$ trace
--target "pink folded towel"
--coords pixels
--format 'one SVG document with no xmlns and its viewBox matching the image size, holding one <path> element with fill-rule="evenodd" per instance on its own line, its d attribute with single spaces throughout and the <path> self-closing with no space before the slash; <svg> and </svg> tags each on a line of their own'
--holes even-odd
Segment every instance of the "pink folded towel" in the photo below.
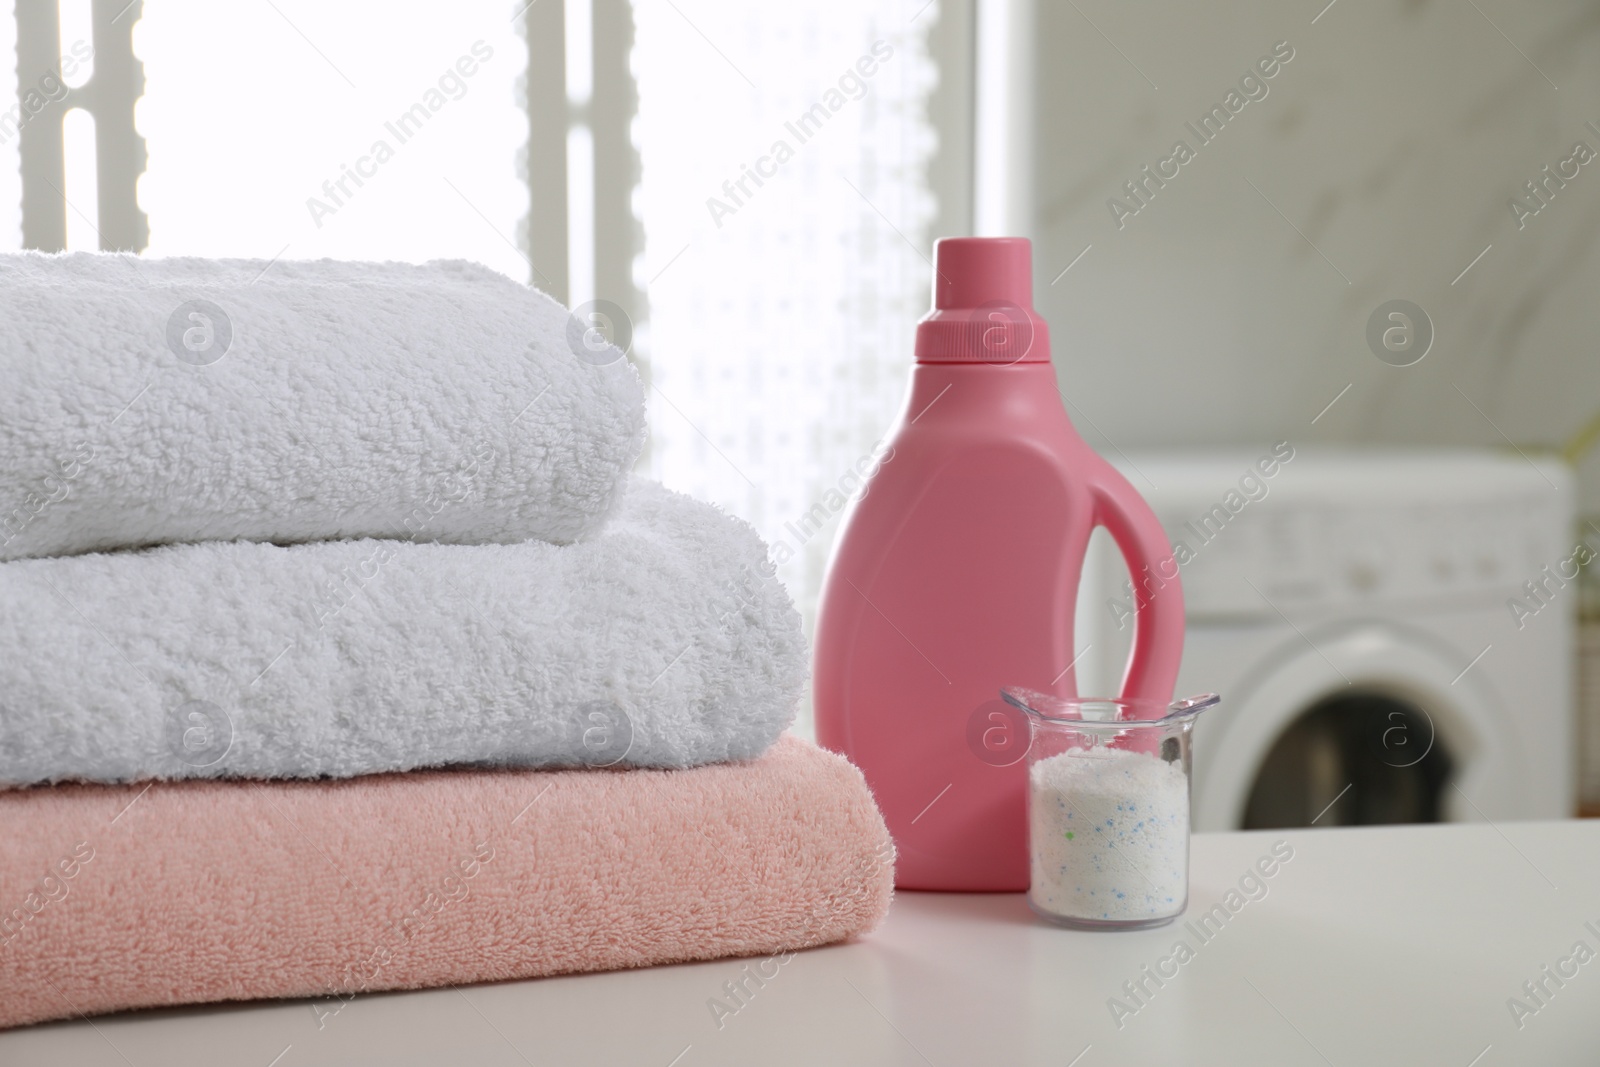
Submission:
<svg viewBox="0 0 1600 1067">
<path fill-rule="evenodd" d="M 774 954 L 839 941 L 869 929 L 885 915 L 892 892 L 893 847 L 861 774 L 844 759 L 787 736 L 757 761 L 680 770 L 436 771 L 314 782 L 188 781 L 129 786 L 63 785 L 0 794 L 0 1027 L 128 1008 L 258 998 L 324 996 L 328 1014 L 361 991 L 439 986 L 733 956 Z"/>
</svg>

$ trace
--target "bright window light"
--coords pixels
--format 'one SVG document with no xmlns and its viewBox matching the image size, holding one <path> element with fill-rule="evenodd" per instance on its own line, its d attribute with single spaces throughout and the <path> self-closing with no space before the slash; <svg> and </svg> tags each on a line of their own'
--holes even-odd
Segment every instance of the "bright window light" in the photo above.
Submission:
<svg viewBox="0 0 1600 1067">
<path fill-rule="evenodd" d="M 914 325 L 930 303 L 929 224 L 935 207 L 924 176 L 934 142 L 925 107 L 936 78 L 926 51 L 926 29 L 938 16 L 937 6 L 876 0 L 772 8 L 730 0 L 675 0 L 675 4 L 637 3 L 634 67 L 639 83 L 638 141 L 643 171 L 637 201 L 646 232 L 643 261 L 636 273 L 650 296 L 646 352 L 653 381 L 651 472 L 670 486 L 718 503 L 753 523 L 785 561 L 778 572 L 800 603 L 809 629 L 822 570 L 843 503 L 896 414 L 911 366 Z"/>
<path fill-rule="evenodd" d="M 94 72 L 92 0 L 58 0 L 59 28 L 62 62 L 59 72 L 64 84 L 70 88 L 78 88 L 88 83 Z"/>
<path fill-rule="evenodd" d="M 577 125 L 569 130 L 567 139 L 568 239 L 568 305 L 574 309 L 594 298 L 595 274 L 595 213 L 593 136 L 589 126 Z"/>
<path fill-rule="evenodd" d="M 593 21 L 592 0 L 566 0 L 563 10 L 565 43 L 565 76 L 569 101 L 576 107 L 586 106 L 592 95 L 592 83 Z"/>
<path fill-rule="evenodd" d="M 92 115 L 79 108 L 72 108 L 63 117 L 63 149 L 65 176 L 64 192 L 67 201 L 66 220 L 66 250 L 71 251 L 95 251 L 101 248 L 99 230 L 96 124 Z"/>
<path fill-rule="evenodd" d="M 449 256 L 477 260 L 524 281 L 532 274 L 518 247 L 517 226 L 528 204 L 517 160 L 527 141 L 527 118 L 515 92 L 527 58 L 515 4 L 496 0 L 464 0 L 444 6 L 419 0 L 373 7 L 296 0 L 224 5 L 191 0 L 146 4 L 133 36 L 149 82 L 137 111 L 137 125 L 149 144 L 149 165 L 140 185 L 140 204 L 150 217 L 150 254 L 422 261 Z"/>
</svg>

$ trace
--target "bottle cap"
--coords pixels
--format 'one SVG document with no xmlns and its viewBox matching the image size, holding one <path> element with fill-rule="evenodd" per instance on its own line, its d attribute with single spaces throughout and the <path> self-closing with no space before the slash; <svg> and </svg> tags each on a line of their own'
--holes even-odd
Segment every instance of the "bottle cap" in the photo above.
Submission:
<svg viewBox="0 0 1600 1067">
<path fill-rule="evenodd" d="M 967 237 L 938 239 L 934 251 L 934 308 L 918 325 L 915 350 L 918 363 L 948 362 L 1006 364 L 1022 362 L 1050 362 L 1047 324 L 1033 311 L 1032 292 L 1031 245 L 1027 238 L 986 238 Z"/>
</svg>

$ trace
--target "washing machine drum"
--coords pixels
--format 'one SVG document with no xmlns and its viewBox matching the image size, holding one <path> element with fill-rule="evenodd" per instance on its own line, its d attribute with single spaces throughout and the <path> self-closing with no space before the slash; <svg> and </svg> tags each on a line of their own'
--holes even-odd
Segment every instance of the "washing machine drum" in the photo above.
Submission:
<svg viewBox="0 0 1600 1067">
<path fill-rule="evenodd" d="M 1316 825 L 1372 825 L 1445 821 L 1448 786 L 1455 774 L 1456 761 L 1447 742 L 1438 737 L 1429 714 L 1404 694 L 1376 688 L 1366 691 L 1332 693 L 1304 710 L 1275 738 L 1249 788 L 1240 825 L 1245 830 Z"/>
<path fill-rule="evenodd" d="M 1197 731 L 1195 825 L 1204 830 L 1383 824 L 1469 820 L 1516 814 L 1521 758 L 1511 724 L 1474 680 L 1460 677 L 1458 655 L 1428 636 L 1389 624 L 1337 628 L 1273 648 L 1227 711 Z"/>
</svg>

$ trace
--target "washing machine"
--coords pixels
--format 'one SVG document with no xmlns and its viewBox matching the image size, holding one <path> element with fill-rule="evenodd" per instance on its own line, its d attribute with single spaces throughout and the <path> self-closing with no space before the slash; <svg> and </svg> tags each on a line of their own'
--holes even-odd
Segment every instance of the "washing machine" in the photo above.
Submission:
<svg viewBox="0 0 1600 1067">
<path fill-rule="evenodd" d="M 1483 451 L 1356 450 L 1283 443 L 1258 448 L 1120 455 L 1116 464 L 1150 502 L 1173 543 L 1186 600 L 1187 634 L 1177 696 L 1216 690 L 1224 702 L 1197 725 L 1194 748 L 1193 821 L 1196 830 L 1569 817 L 1575 810 L 1576 732 L 1572 693 L 1574 622 L 1578 598 L 1571 478 L 1554 459 Z M 1132 633 L 1138 581 L 1154 589 L 1160 575 L 1129 575 L 1104 532 L 1096 531 L 1078 603 L 1079 692 L 1115 692 Z"/>
</svg>

